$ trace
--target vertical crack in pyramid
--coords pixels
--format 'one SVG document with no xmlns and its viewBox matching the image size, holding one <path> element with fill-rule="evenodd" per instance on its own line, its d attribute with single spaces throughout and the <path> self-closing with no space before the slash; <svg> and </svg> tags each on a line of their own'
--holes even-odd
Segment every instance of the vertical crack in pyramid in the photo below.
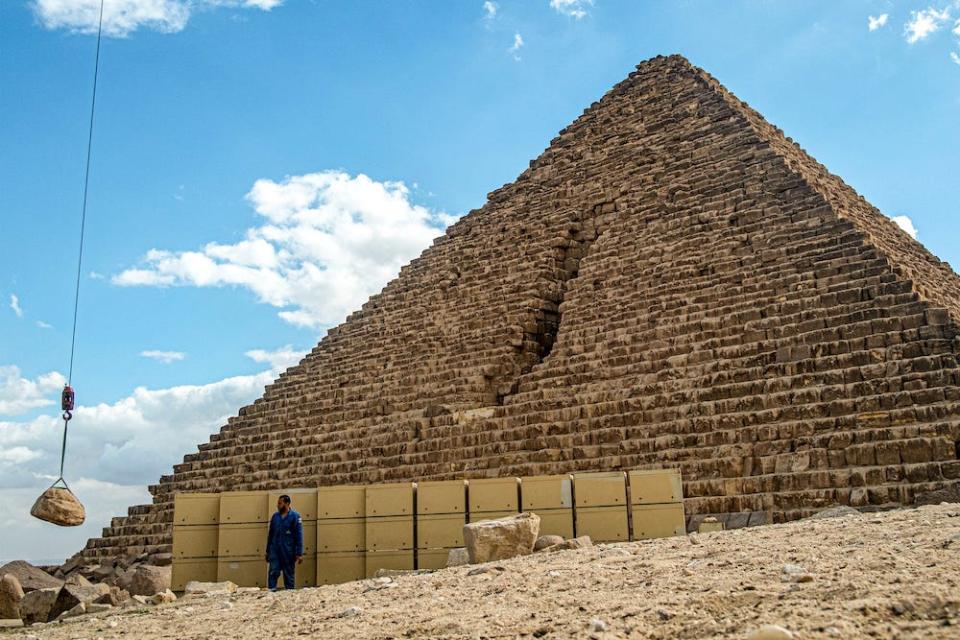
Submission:
<svg viewBox="0 0 960 640">
<path fill-rule="evenodd" d="M 313 351 L 151 488 L 155 503 L 134 507 L 86 545 L 85 556 L 100 558 L 169 548 L 174 493 L 449 478 L 525 475 L 670 466 L 682 469 L 687 514 L 716 514 L 732 526 L 799 518 L 836 503 L 875 508 L 910 503 L 960 482 L 960 337 L 960 278 L 704 72 L 678 56 L 649 59 L 563 130 L 516 181 L 489 194 L 487 204 L 463 217 L 386 287 L 326 336 Z"/>
</svg>

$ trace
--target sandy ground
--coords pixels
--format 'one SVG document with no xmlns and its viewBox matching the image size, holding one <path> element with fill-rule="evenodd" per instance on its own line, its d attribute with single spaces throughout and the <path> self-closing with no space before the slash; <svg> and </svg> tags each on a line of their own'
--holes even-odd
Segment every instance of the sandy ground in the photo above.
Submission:
<svg viewBox="0 0 960 640">
<path fill-rule="evenodd" d="M 467 575 L 478 567 L 458 567 L 424 575 L 372 580 L 287 593 L 247 592 L 224 596 L 189 596 L 170 604 L 3 632 L 0 638 L 86 639 L 175 638 L 261 638 L 311 636 L 319 638 L 744 638 L 763 624 L 779 624 L 798 638 L 960 638 L 960 504 L 952 504 L 650 541 L 535 555 L 483 566 L 486 572 Z"/>
</svg>

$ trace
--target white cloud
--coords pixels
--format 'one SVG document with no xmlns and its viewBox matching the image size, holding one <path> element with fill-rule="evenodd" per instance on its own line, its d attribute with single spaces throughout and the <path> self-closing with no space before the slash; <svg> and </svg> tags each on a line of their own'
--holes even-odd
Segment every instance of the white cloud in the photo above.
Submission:
<svg viewBox="0 0 960 640">
<path fill-rule="evenodd" d="M 11 294 L 9 306 L 19 318 L 23 318 L 23 311 L 19 303 L 19 299 L 15 294 Z"/>
<path fill-rule="evenodd" d="M 37 320 L 36 322 L 35 320 L 35 324 L 38 328 L 45 329 L 51 329 L 54 327 L 53 326 L 41 320 Z"/>
<path fill-rule="evenodd" d="M 571 17 L 578 20 L 585 17 L 588 13 L 586 8 L 593 5 L 593 0 L 550 0 L 550 7 L 560 13 Z"/>
<path fill-rule="evenodd" d="M 931 7 L 923 10 L 911 12 L 911 18 L 905 25 L 904 32 L 907 42 L 913 44 L 927 37 L 931 34 L 939 30 L 943 22 L 949 19 L 949 9 L 938 10 Z"/>
<path fill-rule="evenodd" d="M 498 3 L 491 0 L 486 0 L 483 4 L 483 9 L 485 13 L 484 19 L 491 20 L 496 17 L 499 7 Z"/>
<path fill-rule="evenodd" d="M 185 358 L 186 354 L 182 352 L 154 350 L 146 350 L 139 353 L 143 357 L 153 359 L 165 364 L 169 364 L 175 361 L 180 361 Z"/>
<path fill-rule="evenodd" d="M 868 27 L 871 32 L 876 30 L 882 27 L 887 23 L 889 15 L 885 13 L 877 17 L 872 16 L 868 16 Z"/>
<path fill-rule="evenodd" d="M 518 61 L 522 60 L 518 52 L 524 46 L 524 42 L 520 33 L 516 32 L 514 36 L 513 44 L 507 51 L 513 55 L 514 60 Z"/>
<path fill-rule="evenodd" d="M 958 36 L 960 36 L 960 18 L 958 18 L 955 22 L 954 28 L 952 31 L 952 33 Z"/>
<path fill-rule="evenodd" d="M 140 267 L 128 269 L 112 278 L 114 284 L 125 286 L 187 286 L 208 287 L 239 286 L 252 291 L 260 302 L 280 308 L 279 317 L 294 325 L 315 328 L 337 324 L 398 274 L 400 267 L 419 254 L 455 217 L 411 203 L 409 190 L 403 182 L 377 182 L 362 174 L 353 177 L 341 171 L 328 171 L 284 178 L 281 182 L 258 179 L 246 197 L 264 222 L 259 226 L 248 229 L 243 240 L 233 244 L 210 243 L 197 251 L 149 250 Z"/>
<path fill-rule="evenodd" d="M 124 37 L 141 28 L 166 33 L 175 33 L 184 29 L 193 11 L 222 7 L 235 8 L 253 8 L 268 11 L 280 4 L 282 0 L 108 0 L 103 7 L 103 31 L 106 36 Z M 73 32 L 86 33 L 96 33 L 99 19 L 100 0 L 32 0 L 34 14 L 47 29 L 66 29 Z"/>
<path fill-rule="evenodd" d="M 289 346 L 275 351 L 256 350 L 258 362 L 271 362 L 271 368 L 253 375 L 236 376 L 208 384 L 179 386 L 163 389 L 136 388 L 131 395 L 109 404 L 79 405 L 70 424 L 65 470 L 67 481 L 88 510 L 87 523 L 70 533 L 26 516 L 35 497 L 53 481 L 59 468 L 60 448 L 63 424 L 58 412 L 23 421 L 0 421 L 0 540 L 5 541 L 0 551 L 7 559 L 18 557 L 34 559 L 62 559 L 81 548 L 86 538 L 96 536 L 113 515 L 124 514 L 127 505 L 150 501 L 145 486 L 158 480 L 187 454 L 220 428 L 241 407 L 256 399 L 289 361 L 299 357 Z M 63 378 L 57 374 L 50 374 L 50 389 Z M 15 376 L 19 375 L 16 367 L 7 367 Z"/>
<path fill-rule="evenodd" d="M 910 217 L 905 215 L 895 216 L 891 218 L 894 223 L 913 238 L 917 240 L 917 231 Z"/>
<path fill-rule="evenodd" d="M 955 63 L 959 65 L 960 65 L 960 55 L 959 55 L 955 52 L 950 52 L 950 59 Z"/>
<path fill-rule="evenodd" d="M 17 415 L 33 409 L 54 404 L 53 397 L 59 393 L 66 381 L 64 376 L 57 372 L 51 372 L 41 375 L 34 379 L 23 378 L 18 367 L 11 365 L 0 366 L 0 416 L 8 416 Z"/>
<path fill-rule="evenodd" d="M 293 349 L 291 345 L 287 345 L 275 351 L 268 351 L 260 349 L 248 351 L 244 355 L 259 363 L 268 363 L 273 371 L 283 371 L 299 363 L 306 354 L 306 352 Z"/>
</svg>

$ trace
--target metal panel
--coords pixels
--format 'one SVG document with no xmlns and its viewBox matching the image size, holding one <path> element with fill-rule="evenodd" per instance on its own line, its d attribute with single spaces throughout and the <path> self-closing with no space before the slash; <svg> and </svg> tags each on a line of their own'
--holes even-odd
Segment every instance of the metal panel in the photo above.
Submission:
<svg viewBox="0 0 960 640">
<path fill-rule="evenodd" d="M 179 493 L 174 495 L 174 525 L 204 525 L 215 524 L 219 523 L 220 493 Z"/>
<path fill-rule="evenodd" d="M 365 486 L 330 486 L 317 488 L 318 520 L 337 518 L 352 518 L 363 517 L 365 513 Z"/>
<path fill-rule="evenodd" d="M 418 569 L 424 569 L 431 570 L 442 569 L 446 567 L 450 549 L 423 549 L 417 551 L 417 565 Z"/>
<path fill-rule="evenodd" d="M 576 507 L 583 507 L 626 505 L 626 486 L 624 472 L 605 472 L 599 473 L 574 474 L 574 490 L 576 497 Z"/>
<path fill-rule="evenodd" d="M 338 584 L 363 579 L 365 575 L 365 552 L 353 552 L 349 553 L 320 553 L 316 555 L 317 567 L 317 585 Z"/>
<path fill-rule="evenodd" d="M 627 511 L 625 506 L 601 507 L 585 507 L 576 509 L 576 531 L 578 536 L 588 535 L 595 542 L 621 542 L 628 541 L 629 537 Z"/>
<path fill-rule="evenodd" d="M 187 583 L 191 581 L 209 582 L 217 580 L 217 566 L 218 562 L 216 558 L 192 559 L 185 559 L 175 558 L 173 562 L 172 573 L 171 589 L 175 591 L 183 591 Z"/>
<path fill-rule="evenodd" d="M 706 533 L 713 532 L 724 531 L 724 523 L 717 521 L 719 522 L 701 522 L 698 528 L 698 533 Z"/>
<path fill-rule="evenodd" d="M 263 556 L 259 557 L 248 557 L 222 558 L 218 560 L 217 569 L 217 581 L 223 581 L 228 580 L 241 587 L 267 587 L 268 566 Z"/>
<path fill-rule="evenodd" d="M 523 511 L 533 511 L 539 514 L 539 510 L 569 508 L 573 507 L 572 491 L 573 485 L 571 475 L 556 475 L 552 476 L 530 477 L 521 478 L 520 484 Z"/>
<path fill-rule="evenodd" d="M 413 548 L 414 532 L 414 522 L 412 514 L 405 516 L 370 518 L 365 519 L 365 531 L 367 551 L 402 550 Z"/>
<path fill-rule="evenodd" d="M 445 514 L 464 513 L 466 509 L 466 484 L 462 479 L 453 481 L 426 481 L 417 483 L 417 514 Z"/>
<path fill-rule="evenodd" d="M 365 524 L 364 518 L 345 518 L 333 520 L 318 520 L 316 529 L 318 553 L 361 551 L 366 550 Z"/>
<path fill-rule="evenodd" d="M 252 523 L 250 524 L 224 524 L 219 527 L 218 544 L 218 556 L 231 558 L 238 557 L 263 557 L 266 553 L 266 545 L 268 533 L 268 525 L 263 523 Z"/>
<path fill-rule="evenodd" d="M 502 518 L 512 516 L 517 514 L 517 511 L 493 511 L 491 512 L 471 512 L 469 515 L 469 522 L 477 522 Z"/>
<path fill-rule="evenodd" d="M 370 485 L 366 487 L 366 496 L 365 513 L 367 517 L 398 516 L 407 516 L 413 514 L 413 483 L 392 483 L 386 484 Z"/>
<path fill-rule="evenodd" d="M 277 502 L 280 496 L 285 494 L 291 496 L 291 507 L 299 513 L 304 522 L 315 520 L 317 519 L 317 489 L 292 489 L 276 491 L 270 491 L 268 498 L 268 507 L 271 511 L 276 509 Z"/>
<path fill-rule="evenodd" d="M 661 469 L 657 470 L 640 470 L 630 471 L 628 475 L 630 484 L 632 504 L 659 504 L 681 502 L 683 497 L 681 476 L 679 470 L 673 469 Z"/>
<path fill-rule="evenodd" d="M 212 558 L 217 556 L 218 542 L 218 525 L 195 525 L 191 526 L 173 526 L 173 554 L 175 558 Z"/>
<path fill-rule="evenodd" d="M 295 580 L 297 588 L 310 587 L 317 586 L 317 563 L 316 554 L 313 554 L 304 556 L 301 564 L 297 565 L 295 572 Z"/>
<path fill-rule="evenodd" d="M 633 531 L 633 539 L 637 540 L 685 535 L 686 529 L 683 503 L 672 503 L 670 504 L 638 505 L 632 505 Z"/>
<path fill-rule="evenodd" d="M 365 574 L 367 578 L 375 577 L 376 572 L 380 569 L 395 570 L 412 570 L 414 567 L 414 554 L 413 550 L 405 550 L 403 551 L 368 551 L 365 555 Z"/>
<path fill-rule="evenodd" d="M 424 515 L 418 516 L 416 523 L 417 537 L 417 549 L 434 549 L 464 546 L 463 535 L 463 528 L 466 523 L 465 514 L 434 515 Z"/>
<path fill-rule="evenodd" d="M 518 478 L 495 478 L 475 480 L 470 480 L 468 485 L 469 499 L 469 509 L 471 513 L 502 512 L 519 512 L 518 493 Z"/>
<path fill-rule="evenodd" d="M 539 535 L 558 535 L 566 538 L 570 538 L 574 537 L 574 517 L 572 509 L 541 509 L 532 512 L 540 517 L 540 524 Z"/>
<path fill-rule="evenodd" d="M 268 508 L 267 500 L 268 496 L 267 491 L 243 491 L 221 493 L 220 508 L 220 524 L 227 524 L 267 522 L 273 513 L 273 509 Z"/>
<path fill-rule="evenodd" d="M 311 521 L 309 522 L 305 521 L 302 523 L 303 529 L 303 534 L 304 556 L 311 556 L 316 553 L 317 531 L 317 521 Z"/>
</svg>

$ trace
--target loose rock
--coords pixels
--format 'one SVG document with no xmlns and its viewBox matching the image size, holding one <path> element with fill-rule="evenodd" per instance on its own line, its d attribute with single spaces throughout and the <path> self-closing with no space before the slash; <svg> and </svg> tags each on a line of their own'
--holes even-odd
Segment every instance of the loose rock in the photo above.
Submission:
<svg viewBox="0 0 960 640">
<path fill-rule="evenodd" d="M 540 517 L 530 511 L 503 518 L 467 524 L 463 529 L 464 537 L 470 560 L 474 564 L 505 559 L 532 553 L 538 536 L 540 521 Z"/>
<path fill-rule="evenodd" d="M 24 592 L 19 582 L 14 574 L 4 574 L 0 580 L 0 619 L 20 619 L 20 603 L 24 596 Z"/>
<path fill-rule="evenodd" d="M 19 583 L 24 593 L 45 588 L 58 588 L 64 584 L 63 580 L 53 577 L 41 569 L 21 560 L 17 560 L 8 563 L 0 567 L 0 575 L 9 574 L 13 575 Z"/>
<path fill-rule="evenodd" d="M 338 614 L 338 618 L 346 618 L 358 616 L 362 613 L 362 609 L 356 606 L 352 606 Z"/>
<path fill-rule="evenodd" d="M 141 595 L 150 596 L 170 589 L 171 585 L 171 567 L 160 567 L 149 565 L 138 565 L 135 570 L 128 591 L 133 595 Z"/>
<path fill-rule="evenodd" d="M 446 567 L 454 567 L 469 564 L 470 561 L 468 552 L 466 548 L 454 548 L 449 550 Z"/>
<path fill-rule="evenodd" d="M 69 489 L 57 487 L 51 487 L 45 491 L 38 497 L 30 511 L 31 515 L 39 519 L 62 526 L 77 526 L 83 523 L 85 519 L 85 509 Z"/>
<path fill-rule="evenodd" d="M 237 585 L 231 581 L 215 582 L 210 582 L 190 581 L 185 585 L 184 594 L 224 594 L 235 593 L 237 590 Z"/>
<path fill-rule="evenodd" d="M 545 535 L 537 538 L 537 539 L 534 545 L 534 552 L 541 551 L 547 548 L 564 542 L 564 538 L 562 536 L 554 535 Z"/>
<path fill-rule="evenodd" d="M 747 640 L 792 640 L 794 636 L 791 632 L 783 627 L 776 625 L 763 625 L 752 632 L 747 636 Z"/>
<path fill-rule="evenodd" d="M 48 621 L 50 612 L 56 602 L 60 589 L 58 588 L 46 588 L 39 589 L 26 593 L 20 603 L 20 616 L 26 625 Z"/>
</svg>

